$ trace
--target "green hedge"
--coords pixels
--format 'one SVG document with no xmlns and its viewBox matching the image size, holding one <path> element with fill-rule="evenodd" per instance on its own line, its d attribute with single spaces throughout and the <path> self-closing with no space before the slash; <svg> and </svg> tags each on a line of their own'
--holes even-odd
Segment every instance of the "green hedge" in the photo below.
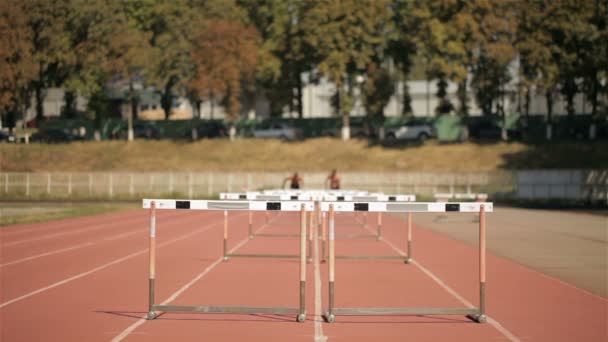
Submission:
<svg viewBox="0 0 608 342">
<path fill-rule="evenodd" d="M 489 120 L 495 122 L 499 127 L 503 127 L 503 119 L 497 116 L 487 117 L 471 117 L 463 118 L 458 116 L 444 115 L 437 117 L 389 117 L 382 121 L 376 118 L 369 119 L 359 116 L 350 118 L 351 126 L 356 127 L 362 127 L 367 120 L 375 129 L 380 127 L 391 128 L 408 123 L 417 122 L 434 125 L 439 141 L 459 141 L 462 135 L 462 128 L 481 120 Z M 339 135 L 339 131 L 341 127 L 341 118 L 336 117 L 328 118 L 306 118 L 302 119 L 292 118 L 251 119 L 242 119 L 236 122 L 237 134 L 241 136 L 251 136 L 254 129 L 265 127 L 273 123 L 286 123 L 301 129 L 304 138 L 321 136 L 329 132 Z M 598 137 L 602 139 L 602 131 L 608 133 L 608 121 L 602 121 L 592 120 L 591 115 L 578 115 L 571 118 L 564 116 L 555 116 L 553 120 L 553 135 L 555 139 L 571 139 L 582 133 L 587 137 L 590 123 L 596 123 L 598 130 Z M 545 140 L 546 131 L 545 116 L 531 115 L 527 120 L 527 126 L 524 118 L 516 114 L 506 116 L 505 124 L 507 129 L 518 129 L 522 131 L 525 140 L 532 142 Z M 145 122 L 153 125 L 158 128 L 162 138 L 176 139 L 187 138 L 196 120 L 155 120 Z M 85 119 L 60 120 L 43 121 L 40 125 L 40 129 L 51 128 L 68 129 L 76 132 L 81 126 L 86 129 L 85 138 L 93 139 L 95 125 L 94 121 Z M 112 134 L 126 129 L 127 121 L 120 119 L 105 119 L 100 122 L 100 131 L 102 140 L 111 139 Z M 208 120 L 200 120 L 199 124 Z"/>
</svg>

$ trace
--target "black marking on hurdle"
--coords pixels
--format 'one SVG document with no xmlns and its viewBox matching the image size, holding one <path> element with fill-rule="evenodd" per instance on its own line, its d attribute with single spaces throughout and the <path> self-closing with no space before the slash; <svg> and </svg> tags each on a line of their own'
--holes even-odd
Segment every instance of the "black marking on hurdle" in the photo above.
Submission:
<svg viewBox="0 0 608 342">
<path fill-rule="evenodd" d="M 355 203 L 354 206 L 354 210 L 357 211 L 369 211 L 369 204 L 367 203 Z"/>
<path fill-rule="evenodd" d="M 190 201 L 176 201 L 176 209 L 190 209 Z"/>
<path fill-rule="evenodd" d="M 240 194 L 239 197 L 239 199 L 245 199 L 248 197 L 244 194 Z"/>
<path fill-rule="evenodd" d="M 389 196 L 389 201 L 396 201 L 396 196 Z"/>
<path fill-rule="evenodd" d="M 445 207 L 445 210 L 448 211 L 456 211 L 456 212 L 460 211 L 460 205 L 457 203 L 447 203 Z"/>
<path fill-rule="evenodd" d="M 266 206 L 266 210 L 281 210 L 281 203 L 279 202 L 267 202 Z"/>
<path fill-rule="evenodd" d="M 338 196 L 337 199 L 339 201 L 344 201 L 344 196 Z"/>
<path fill-rule="evenodd" d="M 293 195 L 289 198 L 291 198 L 291 200 L 298 200 L 298 196 Z"/>
</svg>

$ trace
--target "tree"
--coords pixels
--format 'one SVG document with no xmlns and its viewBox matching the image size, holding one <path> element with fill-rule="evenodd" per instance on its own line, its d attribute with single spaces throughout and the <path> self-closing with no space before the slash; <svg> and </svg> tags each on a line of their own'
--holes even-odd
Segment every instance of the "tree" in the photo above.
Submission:
<svg viewBox="0 0 608 342">
<path fill-rule="evenodd" d="M 342 118 L 342 138 L 346 140 L 350 139 L 349 114 L 350 109 L 346 105 L 352 98 L 355 75 L 364 73 L 374 56 L 385 49 L 387 44 L 387 30 L 386 26 L 390 21 L 389 0 L 366 1 L 348 0 L 337 1 L 321 0 L 308 8 L 302 14 L 301 26 L 306 29 L 303 34 L 305 43 L 315 50 L 315 56 L 319 62 L 317 66 L 318 70 L 336 85 L 336 111 Z"/>
<path fill-rule="evenodd" d="M 229 121 L 234 125 L 239 115 L 241 88 L 243 84 L 252 80 L 255 74 L 258 57 L 259 36 L 255 28 L 243 26 L 240 22 L 209 20 L 196 36 L 196 47 L 191 54 L 196 68 L 195 76 L 188 86 L 202 99 L 221 95 L 226 106 Z"/>
<path fill-rule="evenodd" d="M 411 98 L 407 82 L 413 63 L 414 58 L 416 54 L 416 41 L 413 33 L 417 31 L 412 14 L 415 3 L 408 0 L 396 0 L 391 3 L 392 9 L 392 27 L 395 31 L 389 36 L 390 38 L 386 54 L 392 58 L 400 72 L 401 80 L 403 85 L 402 110 L 402 115 L 412 115 Z"/>
<path fill-rule="evenodd" d="M 260 47 L 260 61 L 256 78 L 259 85 L 264 88 L 270 101 L 270 116 L 281 116 L 286 106 L 290 112 L 297 112 L 299 117 L 303 118 L 303 91 L 304 83 L 302 77 L 303 72 L 311 72 L 314 62 L 313 49 L 309 47 L 303 37 L 306 27 L 302 25 L 301 19 L 305 11 L 310 7 L 314 6 L 314 2 L 308 2 L 297 0 L 241 0 L 237 3 L 247 10 L 251 22 L 258 30 L 262 38 L 262 43 Z"/>
<path fill-rule="evenodd" d="M 116 7 L 112 7 L 114 16 L 103 26 L 107 28 L 104 36 L 106 40 L 103 46 L 105 58 L 104 68 L 117 85 L 126 82 L 128 87 L 127 96 L 131 109 L 128 115 L 128 141 L 133 140 L 132 120 L 138 116 L 139 104 L 139 93 L 145 85 L 145 82 L 149 75 L 150 66 L 154 63 L 156 56 L 151 52 L 150 41 L 151 33 L 142 29 L 137 19 L 137 13 L 132 6 L 137 5 L 135 1 L 124 4 L 120 4 Z"/>
<path fill-rule="evenodd" d="M 33 53 L 32 57 L 37 67 L 36 78 L 31 81 L 31 87 L 34 93 L 37 120 L 42 120 L 44 116 L 43 102 L 45 97 L 47 88 L 53 86 L 62 86 L 67 76 L 66 69 L 70 49 L 66 26 L 67 19 L 72 1 L 35 0 L 23 2 L 24 10 L 27 15 L 27 23 L 33 48 Z"/>
<path fill-rule="evenodd" d="M 9 0 L 0 0 L 0 117 L 0 122 L 3 126 L 14 127 L 18 113 L 25 113 L 28 107 L 31 94 L 29 85 L 36 77 L 36 64 L 33 59 L 34 51 L 31 34 L 27 21 L 27 13 L 22 3 Z"/>
<path fill-rule="evenodd" d="M 395 83 L 394 79 L 386 68 L 378 67 L 375 63 L 371 63 L 367 69 L 367 77 L 362 88 L 363 102 L 368 118 L 372 121 L 377 121 L 380 125 L 380 139 L 384 139 L 384 130 L 383 126 L 385 118 L 384 113 L 384 108 L 386 107 L 395 91 Z"/>
</svg>

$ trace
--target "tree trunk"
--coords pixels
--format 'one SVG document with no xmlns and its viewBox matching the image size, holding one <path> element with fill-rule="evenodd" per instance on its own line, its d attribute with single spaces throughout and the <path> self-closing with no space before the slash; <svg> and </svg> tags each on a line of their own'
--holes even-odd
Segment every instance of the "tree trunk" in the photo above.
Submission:
<svg viewBox="0 0 608 342">
<path fill-rule="evenodd" d="M 403 100 L 402 109 L 402 115 L 405 116 L 411 114 L 412 114 L 411 99 L 411 97 L 409 89 L 409 85 L 408 85 L 406 80 L 404 81 L 403 82 L 403 95 L 402 102 Z"/>
<path fill-rule="evenodd" d="M 211 93 L 209 98 L 210 104 L 210 119 L 213 120 L 214 118 L 215 100 L 214 95 L 215 94 Z"/>
<path fill-rule="evenodd" d="M 349 113 L 342 108 L 342 88 L 341 84 L 337 84 L 337 99 L 336 103 L 337 107 L 337 112 L 341 115 L 342 119 L 342 127 L 341 134 L 342 140 L 346 141 L 350 139 L 350 120 Z"/>
<path fill-rule="evenodd" d="M 546 94 L 545 94 L 547 110 L 547 114 L 546 123 L 547 127 L 546 136 L 547 140 L 552 140 L 552 122 L 553 100 L 553 93 L 551 90 L 547 90 Z"/>
<path fill-rule="evenodd" d="M 64 94 L 64 98 L 65 106 L 61 115 L 69 119 L 72 119 L 76 117 L 76 99 L 77 101 L 76 93 L 73 91 L 65 91 Z"/>
<path fill-rule="evenodd" d="M 39 123 L 40 122 L 44 120 L 44 108 L 43 104 L 45 95 L 41 82 L 36 82 L 35 89 L 35 99 L 36 119 Z"/>
<path fill-rule="evenodd" d="M 524 110 L 526 121 L 529 119 L 529 114 L 531 98 L 531 91 L 529 87 L 527 87 L 525 97 L 525 103 Z"/>
<path fill-rule="evenodd" d="M 296 68 L 297 74 L 295 75 L 296 79 L 296 96 L 297 104 L 298 118 L 301 119 L 303 118 L 303 85 L 301 77 L 301 73 L 300 68 Z"/>
<path fill-rule="evenodd" d="M 466 79 L 464 80 L 458 84 L 458 95 L 459 105 L 458 114 L 462 116 L 467 117 L 469 113 L 468 100 L 467 80 Z"/>
<path fill-rule="evenodd" d="M 172 96 L 171 91 L 173 84 L 172 77 L 165 85 L 164 89 L 161 95 L 161 105 L 163 109 L 165 118 L 165 120 L 168 120 L 171 114 L 173 95 Z"/>
<path fill-rule="evenodd" d="M 592 117 L 595 117 L 597 113 L 598 101 L 598 95 L 599 83 L 598 79 L 596 75 L 595 74 L 592 82 L 592 86 L 590 99 L 592 107 Z"/>
<path fill-rule="evenodd" d="M 133 118 L 137 116 L 138 105 L 136 96 L 135 95 L 133 82 L 132 80 L 129 84 L 129 89 L 131 104 L 131 108 L 128 115 L 128 134 L 127 138 L 129 142 L 134 140 L 133 124 Z"/>
</svg>

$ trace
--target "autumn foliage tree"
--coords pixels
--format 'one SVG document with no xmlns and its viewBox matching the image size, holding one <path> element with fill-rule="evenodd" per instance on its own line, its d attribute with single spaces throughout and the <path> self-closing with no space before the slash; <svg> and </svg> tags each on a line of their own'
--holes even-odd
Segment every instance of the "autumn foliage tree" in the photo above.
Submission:
<svg viewBox="0 0 608 342">
<path fill-rule="evenodd" d="M 18 112 L 24 112 L 29 104 L 30 92 L 30 83 L 36 76 L 36 64 L 33 58 L 32 34 L 27 25 L 27 14 L 23 6 L 18 2 L 7 0 L 0 0 L 0 119 L 4 125 L 13 128 Z"/>
<path fill-rule="evenodd" d="M 259 35 L 254 28 L 245 26 L 238 22 L 222 20 L 217 21 L 213 20 L 207 22 L 195 39 L 195 47 L 192 51 L 192 59 L 196 70 L 193 78 L 190 82 L 189 87 L 196 92 L 201 99 L 207 99 L 215 97 L 221 98 L 226 105 L 226 111 L 229 121 L 234 124 L 238 117 L 240 109 L 240 98 L 243 84 L 253 81 L 258 60 Z"/>
</svg>

